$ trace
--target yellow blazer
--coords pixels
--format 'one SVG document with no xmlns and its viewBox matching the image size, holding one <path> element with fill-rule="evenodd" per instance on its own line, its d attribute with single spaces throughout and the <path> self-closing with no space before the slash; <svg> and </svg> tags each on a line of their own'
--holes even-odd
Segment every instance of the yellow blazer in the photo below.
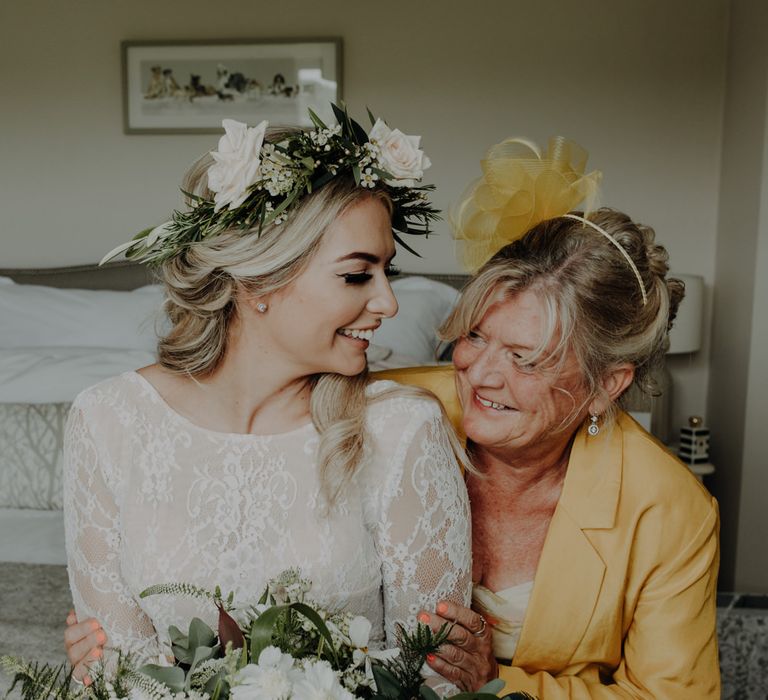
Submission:
<svg viewBox="0 0 768 700">
<path fill-rule="evenodd" d="M 602 698 L 667 698 L 674 700 L 720 698 L 720 683 L 716 631 L 716 580 L 719 560 L 717 503 L 684 465 L 626 414 L 621 413 L 614 428 L 591 438 L 583 429 L 575 437 L 561 496 L 546 536 L 519 642 L 511 666 L 501 666 L 500 676 L 506 683 L 505 692 L 524 690 L 543 700 Z M 385 378 L 425 386 L 450 403 L 456 401 L 455 390 L 447 393 L 449 368 L 389 372 Z"/>
</svg>

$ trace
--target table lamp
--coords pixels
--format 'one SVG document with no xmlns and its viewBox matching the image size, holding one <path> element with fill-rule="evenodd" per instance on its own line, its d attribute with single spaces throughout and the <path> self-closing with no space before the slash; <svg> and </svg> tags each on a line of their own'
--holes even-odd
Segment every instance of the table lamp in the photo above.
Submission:
<svg viewBox="0 0 768 700">
<path fill-rule="evenodd" d="M 702 343 L 702 324 L 704 293 L 704 278 L 698 275 L 670 273 L 669 277 L 680 279 L 685 283 L 685 295 L 679 307 L 677 315 L 669 335 L 670 344 L 667 355 L 691 354 L 700 350 Z M 671 375 L 665 362 L 653 375 L 657 386 L 658 396 L 649 397 L 636 390 L 631 392 L 625 403 L 633 415 L 660 440 L 668 443 L 671 437 L 670 426 L 673 387 Z"/>
</svg>

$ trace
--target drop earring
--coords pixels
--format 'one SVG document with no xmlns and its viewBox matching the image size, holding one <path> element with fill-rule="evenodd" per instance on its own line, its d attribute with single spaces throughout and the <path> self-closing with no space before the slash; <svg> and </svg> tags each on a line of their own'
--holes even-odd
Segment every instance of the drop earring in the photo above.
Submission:
<svg viewBox="0 0 768 700">
<path fill-rule="evenodd" d="M 590 418 L 590 424 L 588 427 L 588 431 L 589 435 L 594 437 L 599 433 L 600 429 L 598 423 L 598 416 L 592 414 Z"/>
<path fill-rule="evenodd" d="M 263 302 L 259 302 L 256 306 L 257 311 L 262 314 L 266 312 L 268 308 L 267 304 Z"/>
</svg>

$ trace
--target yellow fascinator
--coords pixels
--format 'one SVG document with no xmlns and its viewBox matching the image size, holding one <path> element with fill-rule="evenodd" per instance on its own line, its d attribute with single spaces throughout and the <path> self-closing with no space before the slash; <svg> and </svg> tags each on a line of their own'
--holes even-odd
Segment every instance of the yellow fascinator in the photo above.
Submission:
<svg viewBox="0 0 768 700">
<path fill-rule="evenodd" d="M 586 211 L 593 210 L 602 176 L 600 170 L 585 174 L 588 153 L 577 144 L 562 137 L 552 137 L 543 156 L 535 144 L 522 139 L 511 138 L 491 147 L 481 162 L 483 176 L 469 187 L 459 203 L 452 208 L 449 214 L 456 238 L 461 242 L 460 256 L 468 269 L 474 273 L 501 248 L 523 236 L 528 230 L 542 221 L 564 215 L 583 202 Z"/>
</svg>

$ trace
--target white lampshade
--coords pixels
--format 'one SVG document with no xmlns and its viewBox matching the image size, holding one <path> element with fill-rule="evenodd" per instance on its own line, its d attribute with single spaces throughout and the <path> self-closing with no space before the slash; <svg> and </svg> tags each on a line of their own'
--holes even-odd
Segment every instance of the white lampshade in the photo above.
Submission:
<svg viewBox="0 0 768 700">
<path fill-rule="evenodd" d="M 696 275 L 670 273 L 669 276 L 683 280 L 685 284 L 685 296 L 680 305 L 677 316 L 669 335 L 670 343 L 668 354 L 694 353 L 701 349 L 702 341 L 702 323 L 704 296 L 704 280 L 702 276 Z"/>
</svg>

